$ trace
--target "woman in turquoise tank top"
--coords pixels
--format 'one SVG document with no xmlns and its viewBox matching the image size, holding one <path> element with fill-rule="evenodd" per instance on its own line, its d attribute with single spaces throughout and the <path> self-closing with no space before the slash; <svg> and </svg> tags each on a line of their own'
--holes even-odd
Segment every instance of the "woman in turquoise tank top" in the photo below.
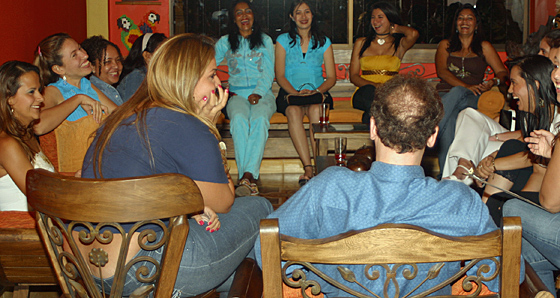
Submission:
<svg viewBox="0 0 560 298">
<path fill-rule="evenodd" d="M 44 109 L 41 115 L 41 121 L 34 126 L 35 134 L 41 135 L 47 133 L 55 128 L 65 120 L 74 121 L 91 114 L 96 121 L 100 122 L 103 115 L 111 113 L 117 106 L 85 77 L 93 71 L 86 53 L 75 40 L 65 33 L 59 33 L 50 36 L 41 41 L 36 50 L 34 64 L 39 67 L 43 82 L 46 86 L 44 93 Z"/>
</svg>

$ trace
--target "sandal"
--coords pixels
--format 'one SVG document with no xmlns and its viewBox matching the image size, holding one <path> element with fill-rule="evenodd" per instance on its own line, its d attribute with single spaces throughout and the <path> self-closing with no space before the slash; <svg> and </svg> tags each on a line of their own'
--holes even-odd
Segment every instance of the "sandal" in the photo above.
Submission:
<svg viewBox="0 0 560 298">
<path fill-rule="evenodd" d="M 300 176 L 300 177 L 298 182 L 300 187 L 302 187 L 313 177 L 309 177 L 305 175 Z M 311 165 L 306 165 L 305 164 L 304 169 L 308 167 L 314 168 L 313 167 L 315 166 Z"/>
<path fill-rule="evenodd" d="M 239 185 L 235 190 L 235 194 L 237 197 L 250 196 L 255 196 L 259 194 L 259 191 L 257 186 L 256 183 L 251 183 L 248 178 L 243 178 L 242 180 L 241 178 Z"/>
</svg>

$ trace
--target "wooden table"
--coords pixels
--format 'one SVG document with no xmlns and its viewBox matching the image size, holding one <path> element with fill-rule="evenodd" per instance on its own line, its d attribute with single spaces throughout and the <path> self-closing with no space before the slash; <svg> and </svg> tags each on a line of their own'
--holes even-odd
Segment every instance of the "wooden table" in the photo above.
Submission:
<svg viewBox="0 0 560 298">
<path fill-rule="evenodd" d="M 315 123 L 311 127 L 317 146 L 317 155 L 314 151 L 314 156 L 317 173 L 321 172 L 325 168 L 335 164 L 333 156 L 328 156 L 329 144 L 331 144 L 330 147 L 334 148 L 334 141 L 328 141 L 338 137 L 347 137 L 347 151 L 353 152 L 364 145 L 371 145 L 372 141 L 370 140 L 369 125 L 360 123 L 336 123 L 326 126 Z"/>
<path fill-rule="evenodd" d="M 369 125 L 360 123 L 337 123 L 326 126 L 315 123 L 312 126 L 313 133 L 317 146 L 317 156 L 326 156 L 329 148 L 329 140 L 333 140 L 337 137 L 345 137 L 348 139 L 347 150 L 353 151 L 356 150 L 364 144 L 372 145 L 371 144 L 369 129 Z M 333 143 L 333 149 L 334 147 L 334 140 Z"/>
</svg>

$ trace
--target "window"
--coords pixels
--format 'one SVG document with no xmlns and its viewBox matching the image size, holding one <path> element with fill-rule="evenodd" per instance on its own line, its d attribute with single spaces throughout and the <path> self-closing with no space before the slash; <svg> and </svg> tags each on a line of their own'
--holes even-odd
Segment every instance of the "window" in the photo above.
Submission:
<svg viewBox="0 0 560 298">
<path fill-rule="evenodd" d="M 524 39 L 527 33 L 527 0 L 480 0 L 476 2 L 472 0 L 462 0 L 476 5 L 483 23 L 482 29 L 485 33 L 486 39 L 495 44 L 504 44 L 508 39 L 520 44 Z M 458 3 L 451 0 L 387 0 L 401 7 L 401 17 L 404 23 L 408 24 L 417 29 L 421 35 L 416 43 L 431 44 L 436 44 L 441 40 L 448 37 L 451 33 L 454 14 Z M 368 6 L 380 0 L 315 0 L 310 2 L 315 8 L 316 14 L 325 33 L 336 44 L 350 48 L 353 40 L 358 37 L 363 36 L 364 26 L 369 26 L 369 18 L 364 18 L 366 25 L 360 22 L 360 16 Z M 227 12 L 233 0 L 175 0 L 174 11 L 174 33 L 192 32 L 201 33 L 217 38 L 227 33 L 228 17 Z M 289 26 L 288 10 L 291 4 L 291 0 L 252 0 L 255 11 L 255 16 L 261 24 L 263 31 L 267 33 L 274 39 Z M 351 22 L 348 21 L 351 14 Z"/>
</svg>

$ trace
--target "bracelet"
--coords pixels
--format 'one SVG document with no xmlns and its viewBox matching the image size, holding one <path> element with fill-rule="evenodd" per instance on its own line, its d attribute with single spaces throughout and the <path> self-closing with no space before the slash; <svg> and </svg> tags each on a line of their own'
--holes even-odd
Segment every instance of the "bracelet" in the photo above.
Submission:
<svg viewBox="0 0 560 298">
<path fill-rule="evenodd" d="M 497 132 L 494 136 L 497 141 L 500 141 L 498 137 L 499 134 Z"/>
<path fill-rule="evenodd" d="M 493 165 L 494 172 L 496 172 L 495 159 L 494 157 L 492 161 L 492 167 Z"/>
</svg>

